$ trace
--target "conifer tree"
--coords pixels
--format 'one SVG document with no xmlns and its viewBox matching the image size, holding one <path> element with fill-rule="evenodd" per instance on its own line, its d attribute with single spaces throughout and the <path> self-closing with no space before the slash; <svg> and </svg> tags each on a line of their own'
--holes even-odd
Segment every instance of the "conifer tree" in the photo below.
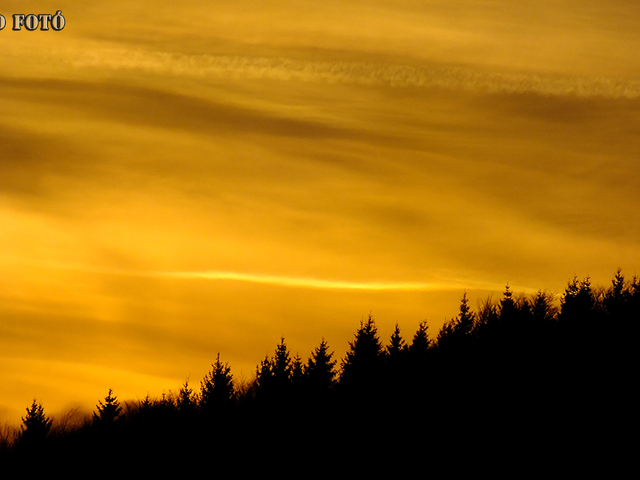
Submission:
<svg viewBox="0 0 640 480">
<path fill-rule="evenodd" d="M 94 423 L 105 425 L 113 424 L 122 410 L 120 404 L 115 395 L 113 395 L 113 390 L 109 388 L 108 394 L 103 401 L 99 401 L 97 407 L 97 412 L 94 412 L 93 417 Z"/>
<path fill-rule="evenodd" d="M 274 380 L 279 387 L 283 387 L 289 383 L 290 383 L 292 371 L 292 363 L 291 358 L 283 337 L 281 337 L 280 344 L 277 345 L 272 364 L 272 373 Z"/>
<path fill-rule="evenodd" d="M 618 269 L 612 281 L 612 285 L 606 292 L 604 298 L 604 307 L 607 314 L 611 317 L 621 320 L 627 316 L 625 311 L 629 303 L 631 295 L 630 290 L 627 288 L 624 276 L 621 271 L 621 269 Z"/>
<path fill-rule="evenodd" d="M 205 411 L 211 411 L 217 408 L 225 408 L 231 405 L 235 399 L 234 383 L 229 364 L 221 362 L 219 352 L 215 362 L 212 366 L 212 370 L 207 374 L 201 382 L 201 394 L 200 398 L 201 406 Z"/>
<path fill-rule="evenodd" d="M 386 348 L 385 353 L 390 363 L 394 363 L 400 359 L 403 356 L 407 349 L 406 343 L 402 337 L 398 323 L 396 323 L 394 330 L 391 336 L 389 344 Z"/>
<path fill-rule="evenodd" d="M 399 390 L 407 378 L 406 368 L 410 366 L 408 359 L 409 349 L 402 337 L 399 325 L 396 323 L 388 344 L 384 350 L 384 374 L 383 378 L 385 395 L 391 398 L 397 395 Z"/>
<path fill-rule="evenodd" d="M 424 358 L 428 351 L 431 345 L 430 339 L 428 337 L 428 326 L 426 321 L 420 321 L 418 329 L 414 335 L 412 342 L 409 348 L 411 355 L 415 358 Z"/>
<path fill-rule="evenodd" d="M 426 321 L 421 321 L 413 337 L 411 345 L 408 348 L 410 363 L 409 365 L 410 373 L 416 383 L 421 383 L 421 381 L 426 379 L 425 376 L 427 366 L 431 351 L 431 341 L 428 335 L 428 326 Z"/>
<path fill-rule="evenodd" d="M 333 386 L 336 373 L 334 369 L 336 362 L 332 360 L 333 353 L 328 351 L 328 346 L 326 341 L 322 339 L 321 343 L 314 351 L 308 361 L 305 373 L 309 387 L 312 392 L 327 391 Z"/>
<path fill-rule="evenodd" d="M 265 357 L 256 368 L 256 374 L 255 385 L 256 394 L 260 396 L 265 392 L 271 389 L 273 383 L 272 378 L 272 362 L 268 354 Z"/>
<path fill-rule="evenodd" d="M 48 434 L 52 424 L 52 420 L 45 416 L 43 406 L 34 399 L 32 405 L 26 409 L 27 413 L 26 417 L 22 417 L 22 423 L 19 439 L 18 439 L 21 444 L 37 444 L 44 441 Z"/>
<path fill-rule="evenodd" d="M 256 372 L 256 379 L 254 383 L 254 393 L 259 398 L 268 400 L 269 402 L 282 400 L 290 394 L 293 386 L 294 374 L 301 377 L 302 369 L 302 363 L 298 360 L 299 364 L 297 365 L 292 361 L 283 336 L 280 342 L 277 346 L 273 357 L 266 356 L 257 367 Z M 294 368 L 300 370 L 294 373 Z"/>
<path fill-rule="evenodd" d="M 304 371 L 304 366 L 300 357 L 297 353 L 292 361 L 291 366 L 291 380 L 292 384 L 295 388 L 299 388 L 303 382 L 305 372 Z"/>
<path fill-rule="evenodd" d="M 147 394 L 143 399 L 138 401 L 137 409 L 136 413 L 136 419 L 139 423 L 143 424 L 148 424 L 151 420 L 154 413 L 155 413 L 153 408 L 154 406 L 149 394 Z"/>
<path fill-rule="evenodd" d="M 595 299 L 591 287 L 590 278 L 588 277 L 584 280 L 580 281 L 574 276 L 573 280 L 569 282 L 561 299 L 560 318 L 562 322 L 570 324 L 581 323 L 584 325 L 593 318 L 594 311 Z"/>
<path fill-rule="evenodd" d="M 438 348 L 446 348 L 454 337 L 454 319 L 449 320 L 445 320 L 442 326 L 437 335 L 436 344 Z"/>
<path fill-rule="evenodd" d="M 469 300 L 465 291 L 460 306 L 458 316 L 450 321 L 445 321 L 437 337 L 437 344 L 438 348 L 464 348 L 463 346 L 468 344 L 471 336 L 474 332 L 475 322 L 475 315 L 471 310 L 468 304 Z"/>
<path fill-rule="evenodd" d="M 193 389 L 189 386 L 189 382 L 190 381 L 186 380 L 180 389 L 178 393 L 177 404 L 178 411 L 182 414 L 187 415 L 191 415 L 196 409 L 197 403 L 194 398 L 194 394 Z"/>
<path fill-rule="evenodd" d="M 501 323 L 504 323 L 513 321 L 516 314 L 516 304 L 513 298 L 513 293 L 511 290 L 509 285 L 507 283 L 505 290 L 503 294 L 503 298 L 500 302 L 500 319 Z"/>
<path fill-rule="evenodd" d="M 382 364 L 382 349 L 374 320 L 370 314 L 366 322 L 361 322 L 360 327 L 356 333 L 353 341 L 349 342 L 349 349 L 343 362 L 342 368 L 341 383 L 349 385 L 371 386 L 380 373 Z"/>
<path fill-rule="evenodd" d="M 469 300 L 465 291 L 462 298 L 459 312 L 455 326 L 455 330 L 459 332 L 462 335 L 469 335 L 472 331 L 474 326 L 475 316 L 471 310 L 468 304 Z"/>
</svg>

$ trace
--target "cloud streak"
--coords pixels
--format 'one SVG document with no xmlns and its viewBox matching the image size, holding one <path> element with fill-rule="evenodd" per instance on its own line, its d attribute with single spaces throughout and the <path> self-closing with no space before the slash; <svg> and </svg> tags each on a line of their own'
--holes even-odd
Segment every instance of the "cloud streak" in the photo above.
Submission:
<svg viewBox="0 0 640 480">
<path fill-rule="evenodd" d="M 504 285 L 476 281 L 469 279 L 462 281 L 453 281 L 442 276 L 436 281 L 431 282 L 409 281 L 373 281 L 363 282 L 359 281 L 330 279 L 305 276 L 298 276 L 216 270 L 190 271 L 139 271 L 57 262 L 37 262 L 38 266 L 54 269 L 63 269 L 103 275 L 188 280 L 221 281 L 228 281 L 261 284 L 283 287 L 325 290 L 340 290 L 416 292 L 460 291 L 467 288 L 476 289 L 501 289 Z M 531 293 L 536 290 L 526 287 L 517 287 L 519 291 Z M 17 262 L 35 266 L 36 262 L 30 262 L 15 260 Z"/>
<path fill-rule="evenodd" d="M 276 275 L 234 272 L 226 271 L 185 271 L 183 272 L 159 272 L 154 274 L 163 277 L 182 279 L 205 280 L 225 280 L 274 285 L 288 287 L 322 289 L 349 290 L 390 291 L 428 291 L 449 290 L 455 286 L 435 283 L 417 282 L 358 282 L 339 280 L 332 280 L 304 277 L 296 277 Z"/>
<path fill-rule="evenodd" d="M 322 61 L 304 60 L 282 57 L 261 57 L 200 54 L 194 55 L 116 48 L 104 48 L 73 56 L 68 60 L 74 68 L 92 68 L 135 71 L 183 77 L 248 79 L 255 80 L 263 79 L 289 81 L 336 83 L 366 86 L 388 86 L 398 88 L 443 88 L 453 90 L 461 89 L 494 93 L 535 93 L 548 96 L 568 96 L 636 99 L 640 97 L 640 80 L 600 76 L 596 77 L 523 72 L 515 73 L 488 71 L 461 66 L 423 67 L 399 64 L 352 61 Z"/>
</svg>

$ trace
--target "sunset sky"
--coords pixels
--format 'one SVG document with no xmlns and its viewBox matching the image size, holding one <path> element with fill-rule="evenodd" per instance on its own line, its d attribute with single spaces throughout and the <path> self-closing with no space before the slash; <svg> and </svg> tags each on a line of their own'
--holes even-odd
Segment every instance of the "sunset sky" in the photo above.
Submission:
<svg viewBox="0 0 640 480">
<path fill-rule="evenodd" d="M 507 282 L 517 294 L 546 290 L 560 294 L 573 275 L 607 286 L 619 266 L 629 279 L 640 269 L 640 3 L 628 0 L 482 0 L 358 0 L 292 1 L 68 2 L 4 1 L 0 8 L 8 24 L 0 34 L 0 423 L 18 423 L 35 396 L 52 415 L 80 406 L 89 412 L 111 387 L 122 401 L 179 389 L 186 379 L 196 388 L 219 352 L 237 379 L 250 380 L 258 363 L 284 337 L 291 351 L 306 360 L 324 336 L 337 359 L 342 358 L 361 320 L 371 312 L 385 344 L 397 321 L 408 342 L 421 320 L 427 320 L 433 338 L 445 319 L 455 315 L 465 290 L 474 306 L 491 294 L 498 299 Z M 59 9 L 67 20 L 63 31 L 12 31 L 12 14 L 52 14 Z"/>
</svg>

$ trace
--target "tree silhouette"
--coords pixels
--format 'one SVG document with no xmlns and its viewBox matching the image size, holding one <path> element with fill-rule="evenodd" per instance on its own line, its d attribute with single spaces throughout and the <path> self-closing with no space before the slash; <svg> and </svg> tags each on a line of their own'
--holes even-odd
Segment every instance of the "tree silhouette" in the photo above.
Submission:
<svg viewBox="0 0 640 480">
<path fill-rule="evenodd" d="M 493 331 L 495 331 L 498 327 L 500 316 L 500 311 L 499 304 L 490 296 L 480 304 L 476 317 L 476 321 L 474 329 L 477 336 L 483 338 L 486 336 L 491 336 Z"/>
<path fill-rule="evenodd" d="M 554 303 L 554 299 L 553 295 L 539 290 L 533 297 L 531 303 L 532 320 L 538 324 L 548 323 L 556 319 L 557 314 L 557 309 Z"/>
<path fill-rule="evenodd" d="M 405 342 L 401 335 L 400 329 L 398 323 L 396 323 L 394 330 L 390 338 L 389 344 L 385 350 L 385 354 L 387 358 L 389 364 L 397 364 L 407 351 L 407 347 Z"/>
<path fill-rule="evenodd" d="M 97 407 L 97 412 L 94 412 L 93 417 L 94 423 L 104 425 L 109 425 L 114 423 L 121 411 L 121 406 L 115 395 L 113 395 L 113 390 L 109 388 L 108 394 L 103 401 L 99 401 Z"/>
<path fill-rule="evenodd" d="M 632 287 L 627 287 L 624 276 L 622 273 L 621 269 L 618 269 L 615 275 L 610 288 L 605 292 L 603 301 L 605 313 L 611 318 L 614 317 L 622 321 L 626 321 L 629 317 L 629 307 L 631 303 L 631 299 L 632 295 L 631 290 Z"/>
<path fill-rule="evenodd" d="M 272 373 L 274 381 L 278 387 L 284 387 L 290 383 L 292 372 L 292 363 L 291 358 L 283 337 L 281 337 L 281 342 L 277 345 L 272 365 Z"/>
<path fill-rule="evenodd" d="M 425 358 L 429 349 L 431 345 L 431 341 L 428 337 L 428 326 L 426 321 L 421 321 L 409 347 L 409 352 L 413 358 L 419 361 Z"/>
<path fill-rule="evenodd" d="M 503 298 L 500 302 L 500 314 L 501 320 L 509 320 L 513 316 L 516 309 L 516 304 L 513 298 L 513 293 L 511 290 L 509 285 L 507 283 L 505 290 L 503 294 Z"/>
<path fill-rule="evenodd" d="M 333 353 L 328 351 L 328 346 L 326 341 L 322 339 L 321 343 L 314 351 L 308 361 L 305 374 L 306 374 L 307 384 L 310 390 L 315 393 L 328 391 L 333 386 L 336 373 L 334 369 L 336 362 L 332 360 Z"/>
<path fill-rule="evenodd" d="M 461 301 L 458 317 L 456 322 L 454 326 L 454 330 L 465 336 L 469 335 L 472 331 L 474 326 L 475 316 L 471 310 L 468 304 L 469 301 L 465 292 Z"/>
<path fill-rule="evenodd" d="M 218 352 L 215 363 L 212 366 L 212 370 L 207 374 L 201 382 L 201 395 L 200 402 L 202 409 L 206 412 L 211 412 L 217 409 L 229 407 L 235 400 L 235 396 L 233 376 L 229 365 L 220 361 L 220 355 Z"/>
<path fill-rule="evenodd" d="M 147 397 L 134 409 L 128 402 L 123 409 L 111 389 L 85 424 L 66 429 L 57 420 L 54 427 L 35 398 L 24 417 L 21 431 L 8 439 L 0 428 L 0 463 L 6 472 L 8 463 L 16 463 L 24 471 L 34 460 L 48 468 L 72 453 L 76 464 L 127 466 L 132 460 L 148 466 L 158 458 L 174 462 L 175 471 L 184 473 L 183 458 L 212 456 L 214 464 L 235 465 L 248 456 L 258 468 L 279 467 L 284 454 L 296 463 L 336 462 L 330 467 L 343 468 L 343 462 L 366 463 L 350 449 L 335 449 L 336 442 L 347 438 L 350 445 L 369 445 L 372 439 L 379 441 L 393 463 L 417 440 L 417 448 L 442 454 L 444 468 L 452 466 L 450 460 L 468 459 L 473 465 L 479 456 L 511 455 L 525 449 L 535 451 L 541 437 L 559 452 L 565 444 L 581 447 L 602 439 L 622 438 L 635 413 L 636 383 L 640 361 L 636 344 L 640 317 L 640 279 L 626 280 L 618 269 L 610 286 L 592 288 L 589 280 L 569 282 L 558 309 L 554 295 L 540 291 L 533 296 L 515 295 L 508 285 L 501 300 L 487 300 L 474 315 L 464 293 L 456 316 L 444 324 L 435 343 L 429 338 L 427 322 L 420 322 L 413 338 L 405 344 L 397 323 L 386 347 L 382 348 L 373 317 L 362 321 L 350 344 L 337 382 L 336 363 L 324 337 L 303 365 L 299 355 L 292 358 L 282 337 L 272 356 L 266 355 L 250 388 L 236 388 L 230 367 L 217 356 L 196 394 L 186 380 L 179 392 L 163 394 L 161 402 Z M 47 448 L 23 448 L 24 444 L 42 445 Z M 492 432 L 491 441 L 486 441 L 486 432 Z"/>
<path fill-rule="evenodd" d="M 273 358 L 271 358 L 267 355 L 257 368 L 256 373 L 256 379 L 254 383 L 254 389 L 256 396 L 260 399 L 268 399 L 269 402 L 276 402 L 282 400 L 288 396 L 291 392 L 293 384 L 294 366 L 283 336 L 277 346 Z M 301 362 L 297 368 L 302 368 Z"/>
<path fill-rule="evenodd" d="M 427 374 L 427 370 L 430 357 L 432 352 L 431 347 L 432 345 L 428 335 L 428 326 L 426 321 L 421 321 L 413 337 L 411 345 L 408 348 L 408 354 L 409 362 L 408 369 L 404 365 L 403 367 L 405 377 L 408 373 L 417 388 L 426 388 Z M 396 372 L 395 377 L 399 376 Z"/>
<path fill-rule="evenodd" d="M 21 433 L 20 431 L 19 442 L 22 444 L 26 444 L 30 445 L 39 444 L 44 441 L 48 434 L 52 424 L 52 420 L 45 416 L 43 406 L 34 399 L 32 405 L 26 409 L 27 415 L 22 418 Z"/>
<path fill-rule="evenodd" d="M 385 348 L 383 352 L 384 364 L 384 380 L 385 388 L 390 391 L 391 396 L 395 395 L 397 391 L 406 380 L 406 375 L 404 370 L 407 366 L 407 355 L 409 351 L 408 347 L 402 337 L 399 325 L 396 323 L 394 330 L 390 338 L 389 343 Z"/>
<path fill-rule="evenodd" d="M 254 389 L 257 396 L 260 397 L 262 396 L 271 389 L 273 383 L 272 378 L 273 378 L 272 371 L 272 362 L 268 354 L 266 354 L 265 357 L 256 368 L 256 378 L 254 384 Z"/>
<path fill-rule="evenodd" d="M 565 323 L 570 324 L 576 324 L 581 323 L 585 328 L 594 315 L 595 298 L 592 291 L 589 277 L 580 282 L 575 275 L 573 280 L 569 282 L 561 299 L 560 320 Z"/>
<path fill-rule="evenodd" d="M 177 403 L 177 407 L 179 412 L 184 415 L 192 415 L 195 411 L 197 406 L 197 402 L 194 396 L 193 389 L 189 385 L 188 380 L 186 380 L 180 389 L 178 393 Z"/>
<path fill-rule="evenodd" d="M 349 342 L 349 349 L 343 362 L 342 367 L 341 383 L 345 385 L 349 385 L 372 386 L 381 371 L 382 361 L 382 347 L 377 332 L 377 328 L 371 314 L 366 321 L 360 323 L 360 327 L 356 333 L 353 341 Z"/>
<path fill-rule="evenodd" d="M 465 291 L 461 300 L 458 316 L 450 321 L 444 323 L 437 337 L 437 344 L 438 348 L 450 348 L 459 349 L 468 346 L 472 334 L 474 330 L 475 322 L 475 315 L 471 310 L 468 304 L 469 300 Z"/>
<path fill-rule="evenodd" d="M 299 355 L 297 353 L 291 363 L 291 374 L 290 376 L 291 380 L 291 384 L 295 391 L 299 391 L 302 387 L 304 382 L 305 374 L 305 368 Z"/>
</svg>

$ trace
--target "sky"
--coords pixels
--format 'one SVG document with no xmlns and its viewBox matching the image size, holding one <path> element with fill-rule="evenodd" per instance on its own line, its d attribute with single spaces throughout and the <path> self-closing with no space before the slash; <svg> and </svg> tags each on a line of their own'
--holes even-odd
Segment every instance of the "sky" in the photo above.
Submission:
<svg viewBox="0 0 640 480">
<path fill-rule="evenodd" d="M 291 352 L 305 360 L 324 338 L 339 361 L 363 318 L 373 315 L 385 344 L 397 321 L 407 342 L 424 319 L 433 338 L 445 319 L 455 316 L 464 291 L 476 305 L 490 296 L 498 300 L 507 284 L 519 295 L 544 290 L 560 295 L 573 275 L 607 286 L 619 267 L 629 279 L 640 269 L 640 4 L 627 0 L 447 1 L 425 0 L 233 1 L 105 2 L 3 2 L 0 12 L 8 21 L 0 36 L 0 423 L 18 423 L 35 396 L 49 414 L 91 410 L 111 387 L 121 400 L 136 400 L 178 390 L 187 379 L 196 389 L 218 353 L 240 383 L 250 381 L 257 365 L 284 338 Z M 55 14 L 59 9 L 66 20 L 63 31 L 12 31 L 12 14 Z"/>
</svg>

